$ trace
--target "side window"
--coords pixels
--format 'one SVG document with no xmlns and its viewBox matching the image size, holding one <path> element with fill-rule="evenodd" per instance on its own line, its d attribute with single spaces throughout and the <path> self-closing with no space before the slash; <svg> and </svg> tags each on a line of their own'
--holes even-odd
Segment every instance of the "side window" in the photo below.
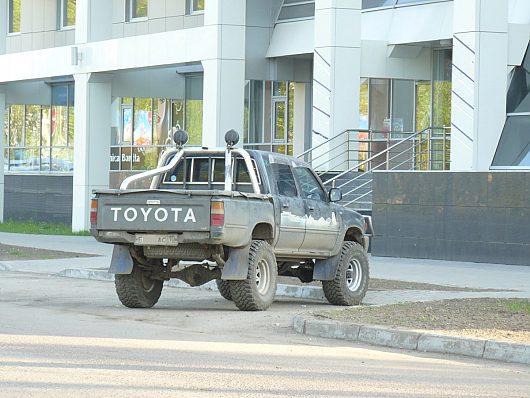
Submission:
<svg viewBox="0 0 530 398">
<path fill-rule="evenodd" d="M 299 184 L 301 192 L 301 196 L 306 199 L 312 199 L 316 200 L 327 201 L 325 193 L 315 177 L 309 169 L 300 167 L 296 167 L 298 168 L 294 168 L 294 174 Z"/>
<path fill-rule="evenodd" d="M 271 167 L 273 173 L 277 188 L 278 193 L 281 195 L 291 197 L 297 197 L 297 191 L 295 181 L 293 175 L 289 166 L 281 164 L 273 163 Z"/>
</svg>

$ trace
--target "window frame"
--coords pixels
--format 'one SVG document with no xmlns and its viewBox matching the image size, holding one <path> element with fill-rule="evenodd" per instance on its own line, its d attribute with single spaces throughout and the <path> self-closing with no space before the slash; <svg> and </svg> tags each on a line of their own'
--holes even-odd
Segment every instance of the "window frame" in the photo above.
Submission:
<svg viewBox="0 0 530 398">
<path fill-rule="evenodd" d="M 7 5 L 7 35 L 9 36 L 13 36 L 20 35 L 21 33 L 21 7 L 22 3 L 20 0 L 19 7 L 19 30 L 17 31 L 13 31 L 13 24 L 14 20 L 13 15 L 13 4 L 14 0 L 8 0 Z"/>
<path fill-rule="evenodd" d="M 66 107 L 66 137 L 63 145 L 54 145 L 52 124 L 54 109 L 54 101 L 53 94 L 49 105 L 29 104 L 11 104 L 6 112 L 7 129 L 4 133 L 4 137 L 7 141 L 4 147 L 4 157 L 6 161 L 5 173 L 12 175 L 72 175 L 74 167 L 73 154 L 75 137 L 69 134 L 70 119 L 74 117 L 74 83 L 69 81 L 64 83 L 52 85 L 53 86 L 67 86 L 65 104 L 60 106 Z M 17 145 L 12 142 L 13 106 L 22 107 L 20 119 L 22 123 L 20 136 L 21 140 Z M 37 129 L 33 133 L 37 131 L 39 136 L 33 144 L 27 141 L 31 130 L 28 130 L 29 114 L 37 115 Z M 63 151 L 68 155 L 64 158 L 54 158 L 54 154 Z M 35 150 L 37 154 L 32 159 L 25 156 Z M 16 151 L 23 154 L 22 158 L 17 159 Z M 27 112 L 33 107 L 34 112 Z M 25 170 L 27 166 L 31 167 Z"/>
<path fill-rule="evenodd" d="M 146 15 L 144 16 L 136 16 L 134 15 L 134 11 L 136 8 L 136 2 L 139 0 L 126 0 L 125 3 L 125 22 L 137 22 L 146 21 L 148 20 L 149 10 L 149 0 L 147 0 Z"/>
<path fill-rule="evenodd" d="M 204 8 L 202 9 L 195 9 L 194 2 L 194 0 L 188 0 L 188 6 L 189 14 L 191 15 L 204 14 Z"/>
<path fill-rule="evenodd" d="M 62 30 L 68 30 L 75 29 L 76 24 L 74 20 L 74 25 L 68 25 L 68 2 L 73 0 L 59 0 L 60 4 L 59 5 L 59 29 Z"/>
</svg>

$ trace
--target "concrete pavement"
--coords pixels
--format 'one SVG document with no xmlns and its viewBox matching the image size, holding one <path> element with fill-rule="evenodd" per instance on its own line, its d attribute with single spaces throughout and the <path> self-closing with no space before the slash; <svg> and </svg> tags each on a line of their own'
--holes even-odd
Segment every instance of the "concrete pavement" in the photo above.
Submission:
<svg viewBox="0 0 530 398">
<path fill-rule="evenodd" d="M 530 267 L 506 265 L 374 257 L 370 257 L 371 277 L 374 278 L 483 289 L 506 289 L 506 291 L 484 292 L 463 292 L 412 290 L 368 291 L 364 303 L 370 305 L 381 305 L 410 302 L 450 299 L 487 297 L 506 298 L 530 298 Z M 473 339 L 439 336 L 425 333 L 364 325 L 353 325 L 332 321 L 321 321 L 301 314 L 293 320 L 293 327 L 298 332 L 314 336 L 344 339 L 377 345 L 488 358 L 530 364 L 530 346 L 515 344 L 479 341 Z M 92 237 L 53 236 L 0 233 L 0 242 L 6 244 L 95 255 L 95 257 L 67 259 L 20 261 L 0 261 L 0 271 L 28 272 L 46 274 L 57 274 L 65 277 L 112 281 L 114 276 L 107 273 L 113 246 L 96 242 Z M 321 288 L 313 286 L 279 285 L 276 296 L 318 300 L 324 300 Z M 187 288 L 187 284 L 176 279 L 167 284 L 174 287 Z M 215 282 L 211 282 L 200 289 L 216 290 Z"/>
</svg>

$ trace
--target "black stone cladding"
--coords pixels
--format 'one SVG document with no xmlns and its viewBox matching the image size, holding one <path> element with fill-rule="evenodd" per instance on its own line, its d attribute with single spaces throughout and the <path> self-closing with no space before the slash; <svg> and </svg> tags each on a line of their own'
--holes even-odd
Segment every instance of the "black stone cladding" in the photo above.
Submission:
<svg viewBox="0 0 530 398">
<path fill-rule="evenodd" d="M 72 225 L 73 180 L 72 176 L 12 175 L 5 175 L 4 202 L 4 219 L 18 221 L 40 221 L 58 224 Z"/>
<path fill-rule="evenodd" d="M 523 265 L 530 265 L 530 172 L 374 172 L 373 221 L 375 236 L 372 242 L 372 255 L 384 256 Z"/>
</svg>

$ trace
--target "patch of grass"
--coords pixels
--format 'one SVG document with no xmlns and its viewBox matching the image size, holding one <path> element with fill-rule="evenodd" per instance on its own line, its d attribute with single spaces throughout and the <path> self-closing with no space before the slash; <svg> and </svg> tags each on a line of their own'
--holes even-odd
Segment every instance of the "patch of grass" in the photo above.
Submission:
<svg viewBox="0 0 530 398">
<path fill-rule="evenodd" d="M 35 221 L 21 222 L 7 221 L 0 224 L 0 232 L 30 234 L 55 235 L 89 236 L 91 235 L 88 231 L 72 232 L 71 227 L 63 224 L 54 224 L 42 222 L 33 222 Z"/>
<path fill-rule="evenodd" d="M 530 302 L 527 303 L 523 302 L 510 302 L 505 304 L 505 306 L 509 311 L 514 312 L 525 312 L 529 314 L 530 314 Z"/>
<path fill-rule="evenodd" d="M 8 255 L 15 257 L 23 257 L 24 255 L 24 253 L 19 249 L 12 249 L 8 250 Z"/>
</svg>

